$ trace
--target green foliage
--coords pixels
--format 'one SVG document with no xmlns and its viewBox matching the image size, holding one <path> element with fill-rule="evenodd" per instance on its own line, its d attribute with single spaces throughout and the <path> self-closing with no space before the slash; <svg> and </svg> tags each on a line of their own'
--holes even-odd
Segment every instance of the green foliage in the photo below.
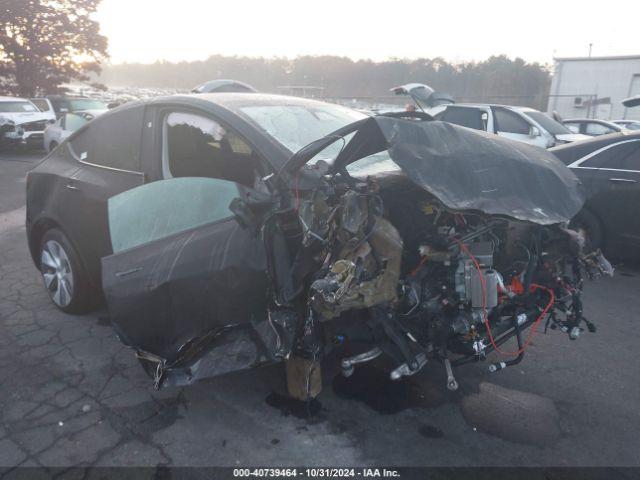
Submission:
<svg viewBox="0 0 640 480">
<path fill-rule="evenodd" d="M 160 62 L 148 65 L 142 64 L 123 64 L 106 67 L 99 80 L 103 83 L 122 86 L 191 88 L 205 81 L 218 78 L 230 78 L 246 82 L 263 91 L 277 91 L 278 86 L 293 85 L 322 86 L 326 97 L 388 97 L 390 87 L 411 82 L 425 83 L 437 90 L 453 94 L 460 101 L 466 101 L 525 104 L 540 108 L 550 85 L 550 74 L 545 66 L 535 63 L 528 63 L 519 58 L 512 60 L 505 56 L 493 56 L 484 61 L 453 64 L 441 58 L 391 59 L 380 63 L 367 60 L 355 61 L 345 57 L 331 56 L 301 56 L 294 59 L 278 58 L 271 59 L 214 55 L 203 61 L 174 63 Z"/>
<path fill-rule="evenodd" d="M 88 79 L 87 72 L 100 72 L 100 64 L 107 56 L 107 39 L 99 33 L 99 24 L 89 16 L 97 9 L 100 0 L 2 0 L 0 10 L 0 89 L 23 96 L 55 92 L 60 84 L 75 79 L 84 80 Z"/>
</svg>

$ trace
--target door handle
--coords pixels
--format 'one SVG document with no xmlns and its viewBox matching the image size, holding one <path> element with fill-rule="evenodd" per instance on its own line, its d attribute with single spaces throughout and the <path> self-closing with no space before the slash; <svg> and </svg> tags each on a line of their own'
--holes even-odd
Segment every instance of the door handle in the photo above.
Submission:
<svg viewBox="0 0 640 480">
<path fill-rule="evenodd" d="M 633 184 L 638 183 L 636 180 L 623 178 L 610 178 L 609 181 L 615 183 L 624 183 Z"/>
<path fill-rule="evenodd" d="M 68 189 L 76 191 L 80 191 L 80 189 L 73 180 L 71 180 L 64 186 Z"/>
</svg>

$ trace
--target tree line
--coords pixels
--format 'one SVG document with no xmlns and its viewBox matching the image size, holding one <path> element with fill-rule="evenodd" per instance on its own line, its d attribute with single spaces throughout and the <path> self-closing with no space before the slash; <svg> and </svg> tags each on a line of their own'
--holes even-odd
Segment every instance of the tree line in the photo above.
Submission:
<svg viewBox="0 0 640 480">
<path fill-rule="evenodd" d="M 520 58 L 511 59 L 503 55 L 493 56 L 483 61 L 456 63 L 449 62 L 442 58 L 392 59 L 384 61 L 358 60 L 337 56 L 300 56 L 296 58 L 264 58 L 214 55 L 202 61 L 172 63 L 164 61 L 148 64 L 129 63 L 106 66 L 97 81 L 108 85 L 189 89 L 205 81 L 218 78 L 230 78 L 248 83 L 261 91 L 271 92 L 284 91 L 278 87 L 295 86 L 309 86 L 322 87 L 321 96 L 332 98 L 364 97 L 377 98 L 388 96 L 390 87 L 411 82 L 425 83 L 436 90 L 452 94 L 460 101 L 528 104 L 539 108 L 544 101 L 550 87 L 550 72 L 547 66 L 536 63 L 529 63 Z"/>
<path fill-rule="evenodd" d="M 148 64 L 129 63 L 114 65 L 104 65 L 108 58 L 107 39 L 99 33 L 99 25 L 92 17 L 101 0 L 2 0 L 0 10 L 0 93 L 29 96 L 59 92 L 60 85 L 73 81 L 91 81 L 106 85 L 189 89 L 210 79 L 229 78 L 247 82 L 262 92 L 288 92 L 278 87 L 295 86 L 314 86 L 318 96 L 329 98 L 349 98 L 388 99 L 390 87 L 411 82 L 426 83 L 436 90 L 454 95 L 457 101 L 491 102 L 528 105 L 544 109 L 550 84 L 550 72 L 547 66 L 536 63 L 529 63 L 520 58 L 511 59 L 503 55 L 493 56 L 483 61 L 452 63 L 442 58 L 390 59 L 385 61 L 357 60 L 339 56 L 300 56 L 292 59 L 279 57 L 269 58 L 214 55 L 202 61 L 172 63 L 164 61 Z"/>
</svg>

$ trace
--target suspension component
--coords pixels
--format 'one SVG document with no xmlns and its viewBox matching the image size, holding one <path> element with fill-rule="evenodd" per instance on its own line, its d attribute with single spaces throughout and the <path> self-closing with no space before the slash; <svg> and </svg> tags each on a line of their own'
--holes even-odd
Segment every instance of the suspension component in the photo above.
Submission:
<svg viewBox="0 0 640 480">
<path fill-rule="evenodd" d="M 447 389 L 451 391 L 455 391 L 457 390 L 459 386 L 453 374 L 451 363 L 448 358 L 444 358 L 444 363 L 447 375 Z"/>
<path fill-rule="evenodd" d="M 378 346 L 368 351 L 351 357 L 343 358 L 341 362 L 342 375 L 345 377 L 350 377 L 354 373 L 354 369 L 356 365 L 368 362 L 373 360 L 382 354 L 384 352 Z"/>
</svg>

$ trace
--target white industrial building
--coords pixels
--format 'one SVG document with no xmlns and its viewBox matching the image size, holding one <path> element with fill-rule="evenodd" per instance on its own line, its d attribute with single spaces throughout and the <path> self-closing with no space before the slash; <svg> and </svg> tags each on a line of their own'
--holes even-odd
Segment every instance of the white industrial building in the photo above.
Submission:
<svg viewBox="0 0 640 480">
<path fill-rule="evenodd" d="M 640 55 L 632 56 L 581 57 L 555 58 L 555 66 L 548 103 L 548 112 L 557 112 L 564 118 L 573 118 L 580 117 L 606 119 L 604 120 L 633 119 L 640 120 L 640 107 L 626 108 L 621 104 L 622 100 L 634 95 L 640 95 Z"/>
</svg>

